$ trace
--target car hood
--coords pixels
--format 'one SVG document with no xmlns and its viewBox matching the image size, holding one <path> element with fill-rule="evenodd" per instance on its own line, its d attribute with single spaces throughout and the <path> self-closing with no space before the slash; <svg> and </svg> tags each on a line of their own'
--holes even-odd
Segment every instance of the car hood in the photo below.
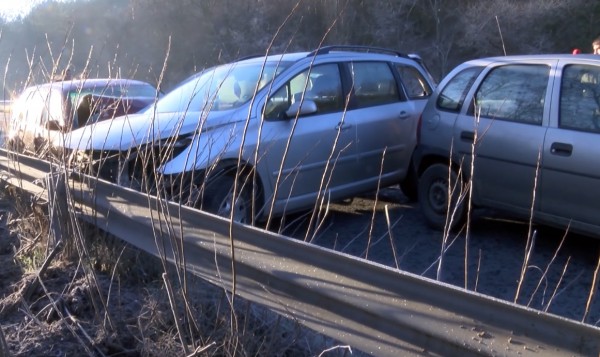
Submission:
<svg viewBox="0 0 600 357">
<path fill-rule="evenodd" d="M 157 113 L 150 111 L 144 113 L 128 115 L 109 120 L 99 122 L 72 131 L 65 136 L 63 143 L 55 143 L 55 146 L 75 150 L 96 150 L 125 151 L 137 146 L 158 141 L 175 136 L 188 135 L 208 127 L 217 126 L 241 120 L 232 112 L 195 112 Z"/>
</svg>

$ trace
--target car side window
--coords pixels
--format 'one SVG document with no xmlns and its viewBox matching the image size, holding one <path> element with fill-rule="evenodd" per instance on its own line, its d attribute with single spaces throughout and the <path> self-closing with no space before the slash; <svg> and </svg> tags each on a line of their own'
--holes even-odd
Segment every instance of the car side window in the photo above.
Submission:
<svg viewBox="0 0 600 357">
<path fill-rule="evenodd" d="M 265 108 L 265 119 L 286 118 L 285 112 L 289 109 L 291 105 L 297 102 L 306 102 L 311 101 L 315 103 L 316 107 L 316 112 L 310 114 L 322 114 L 340 111 L 344 110 L 344 99 L 339 68 L 337 64 L 325 64 L 321 65 L 317 65 L 300 73 L 293 78 L 280 88 L 267 100 Z"/>
<path fill-rule="evenodd" d="M 437 99 L 436 105 L 438 109 L 450 111 L 460 111 L 465 99 L 467 93 L 471 87 L 478 75 L 482 71 L 483 67 L 470 67 L 456 74 L 446 85 L 441 91 Z"/>
<path fill-rule="evenodd" d="M 550 71 L 549 66 L 545 65 L 507 65 L 498 67 L 489 72 L 478 89 L 475 98 L 475 103 L 472 114 L 490 118 L 541 125 L 543 117 L 544 104 Z"/>
<path fill-rule="evenodd" d="M 398 102 L 400 99 L 397 84 L 390 66 L 385 62 L 353 62 L 350 66 L 351 73 L 354 85 L 354 96 L 357 108 L 361 108 Z"/>
<path fill-rule="evenodd" d="M 416 68 L 412 66 L 400 64 L 396 64 L 396 69 L 400 76 L 406 92 L 408 97 L 411 99 L 415 99 L 426 98 L 432 94 L 433 90 L 425 78 L 420 71 Z"/>
<path fill-rule="evenodd" d="M 569 65 L 564 68 L 562 77 L 561 88 L 560 110 L 559 125 L 561 128 L 594 132 L 600 132 L 600 67 L 591 65 Z"/>
</svg>

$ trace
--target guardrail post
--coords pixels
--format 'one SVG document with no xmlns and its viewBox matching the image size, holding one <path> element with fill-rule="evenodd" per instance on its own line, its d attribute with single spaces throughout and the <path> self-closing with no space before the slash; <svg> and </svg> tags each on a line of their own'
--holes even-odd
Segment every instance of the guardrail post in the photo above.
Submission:
<svg viewBox="0 0 600 357">
<path fill-rule="evenodd" d="M 0 326 L 0 357 L 10 357 L 10 351 L 5 338 L 4 334 L 2 330 L 2 326 Z"/>
<path fill-rule="evenodd" d="M 56 249 L 60 244 L 64 244 L 63 240 L 67 237 L 70 231 L 69 228 L 69 218 L 67 197 L 66 184 L 66 172 L 52 172 L 46 176 L 46 182 L 45 182 L 48 192 L 49 217 L 50 223 L 50 230 L 48 240 L 47 257 L 49 252 Z"/>
<path fill-rule="evenodd" d="M 53 260 L 63 248 L 65 244 L 65 237 L 68 238 L 70 221 L 68 213 L 66 182 L 66 172 L 51 172 L 44 176 L 44 183 L 48 192 L 48 202 L 50 229 L 45 259 L 37 274 L 38 278 L 33 280 L 25 289 L 23 294 L 23 298 L 28 301 L 38 285 L 41 277 L 49 267 Z"/>
</svg>

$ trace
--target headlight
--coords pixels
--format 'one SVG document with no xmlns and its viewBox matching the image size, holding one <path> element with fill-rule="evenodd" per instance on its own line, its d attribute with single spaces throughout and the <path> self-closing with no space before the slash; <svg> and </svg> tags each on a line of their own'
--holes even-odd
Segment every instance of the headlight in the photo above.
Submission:
<svg viewBox="0 0 600 357">
<path fill-rule="evenodd" d="M 147 143 L 136 148 L 136 153 L 151 153 L 158 154 L 160 159 L 163 160 L 171 158 L 177 155 L 183 151 L 192 141 L 193 137 L 193 133 L 190 133 L 182 135 L 167 138 Z"/>
</svg>

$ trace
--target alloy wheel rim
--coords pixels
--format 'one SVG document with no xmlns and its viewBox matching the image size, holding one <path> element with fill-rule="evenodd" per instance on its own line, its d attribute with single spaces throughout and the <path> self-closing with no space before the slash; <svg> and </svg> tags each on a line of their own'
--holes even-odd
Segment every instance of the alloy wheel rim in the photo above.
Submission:
<svg viewBox="0 0 600 357">
<path fill-rule="evenodd" d="M 438 213 L 443 213 L 447 208 L 448 193 L 447 188 L 447 184 L 445 180 L 438 179 L 432 183 L 429 192 L 429 203 L 433 210 Z"/>
</svg>

